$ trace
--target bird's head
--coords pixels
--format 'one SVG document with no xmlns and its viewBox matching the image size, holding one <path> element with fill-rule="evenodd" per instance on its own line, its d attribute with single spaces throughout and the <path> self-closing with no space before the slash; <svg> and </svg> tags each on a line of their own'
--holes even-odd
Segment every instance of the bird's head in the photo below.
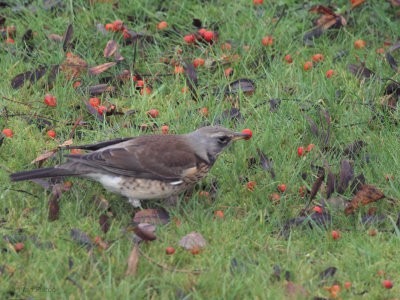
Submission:
<svg viewBox="0 0 400 300">
<path fill-rule="evenodd" d="M 209 163 L 213 163 L 217 158 L 220 153 L 231 144 L 236 141 L 242 139 L 247 139 L 251 137 L 249 134 L 239 132 L 235 132 L 229 129 L 223 127 L 215 126 L 209 126 L 203 127 L 184 136 L 190 140 L 190 144 L 198 156 Z"/>
</svg>

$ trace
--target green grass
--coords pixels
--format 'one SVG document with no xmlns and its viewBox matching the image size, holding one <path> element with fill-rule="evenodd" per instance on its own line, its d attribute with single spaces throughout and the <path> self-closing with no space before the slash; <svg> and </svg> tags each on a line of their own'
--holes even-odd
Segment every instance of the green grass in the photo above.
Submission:
<svg viewBox="0 0 400 300">
<path fill-rule="evenodd" d="M 299 106 L 310 107 L 305 113 L 321 127 L 317 108 L 328 110 L 332 118 L 331 136 L 325 156 L 335 174 L 340 170 L 341 155 L 335 155 L 334 149 L 342 150 L 357 139 L 368 143 L 361 155 L 370 154 L 370 163 L 364 163 L 360 157 L 354 160 L 355 175 L 363 173 L 368 184 L 374 185 L 391 198 L 400 199 L 398 170 L 400 166 L 398 126 L 390 120 L 399 117 L 399 111 L 387 112 L 376 106 L 384 118 L 367 123 L 373 115 L 371 109 L 359 103 L 380 103 L 388 81 L 356 79 L 347 69 L 347 64 L 358 64 L 355 55 L 366 59 L 366 65 L 380 77 L 400 81 L 383 56 L 374 52 L 388 39 L 394 43 L 400 34 L 396 12 L 387 1 L 368 1 L 351 11 L 349 1 L 336 1 L 337 12 L 346 12 L 347 26 L 316 39 L 313 47 L 305 47 L 302 42 L 303 34 L 312 29 L 311 20 L 317 16 L 309 14 L 301 1 L 266 1 L 262 6 L 254 7 L 251 0 L 229 1 L 155 1 L 120 1 L 118 10 L 111 3 L 100 3 L 90 6 L 87 1 L 67 1 L 63 9 L 52 11 L 39 8 L 42 1 L 31 1 L 37 10 L 5 8 L 0 14 L 6 18 L 5 26 L 16 25 L 17 31 L 16 42 L 9 47 L 13 52 L 0 48 L 0 95 L 19 102 L 33 101 L 32 108 L 0 98 L 2 113 L 0 129 L 9 128 L 15 132 L 13 138 L 5 138 L 0 149 L 0 235 L 15 237 L 11 244 L 2 238 L 0 244 L 0 298 L 71 299 L 207 299 L 297 299 L 330 296 L 323 286 L 341 285 L 341 299 L 391 299 L 400 295 L 400 264 L 397 258 L 400 240 L 395 224 L 400 207 L 383 200 L 362 208 L 347 216 L 340 210 L 332 211 L 332 225 L 310 229 L 296 226 L 281 236 L 282 225 L 299 214 L 308 199 L 299 197 L 298 188 L 304 185 L 311 189 L 317 174 L 310 164 L 323 166 L 321 140 L 314 138 Z M 125 235 L 123 229 L 129 227 L 135 211 L 122 197 L 106 192 L 99 184 L 71 177 L 72 189 L 60 196 L 60 218 L 52 223 L 48 220 L 50 192 L 31 182 L 10 183 L 8 170 L 15 172 L 34 168 L 30 164 L 36 157 L 69 139 L 72 126 L 65 123 L 82 116 L 87 126 L 77 126 L 73 140 L 73 146 L 114 138 L 144 134 L 138 125 L 150 122 L 145 112 L 156 107 L 161 114 L 155 121 L 158 126 L 168 124 L 172 133 L 186 133 L 212 121 L 232 105 L 215 90 L 238 78 L 250 78 L 258 86 L 253 95 L 239 94 L 237 100 L 244 120 L 236 129 L 252 128 L 253 139 L 240 142 L 222 154 L 203 183 L 210 191 L 210 180 L 217 177 L 218 187 L 215 200 L 199 197 L 200 184 L 188 198 L 182 197 L 177 207 L 168 209 L 172 222 L 156 228 L 157 241 L 140 245 L 141 250 L 158 263 L 174 268 L 190 270 L 206 269 L 198 275 L 166 271 L 141 257 L 135 278 L 125 277 L 128 257 L 132 247 L 131 232 Z M 133 72 L 139 74 L 171 74 L 155 78 L 150 95 L 141 96 L 131 81 L 120 86 L 115 80 L 109 84 L 117 87 L 117 93 L 100 95 L 103 105 L 115 104 L 118 109 L 137 109 L 138 113 L 127 116 L 111 115 L 102 124 L 87 112 L 81 100 L 91 98 L 73 88 L 74 80 L 68 81 L 61 72 L 50 86 L 45 78 L 16 90 L 11 88 L 11 80 L 19 73 L 35 70 L 38 66 L 60 64 L 66 59 L 61 44 L 52 42 L 45 37 L 51 33 L 62 35 L 69 24 L 73 24 L 75 48 L 67 50 L 81 56 L 91 67 L 113 60 L 102 57 L 107 40 L 113 39 L 120 45 L 119 50 L 126 60 L 98 76 L 81 75 L 78 80 L 86 87 L 102 83 L 101 78 L 118 76 L 123 70 L 132 67 L 135 50 L 133 45 L 123 45 L 122 33 L 109 33 L 104 37 L 96 29 L 96 23 L 106 24 L 121 19 L 129 29 L 154 36 L 155 42 L 138 48 Z M 176 59 L 219 59 L 224 53 L 219 46 L 227 40 L 235 41 L 232 53 L 242 57 L 228 66 L 218 63 L 215 69 L 197 68 L 199 91 L 205 97 L 196 103 L 180 91 L 186 86 L 184 75 L 173 75 L 173 66 L 160 63 L 159 58 L 172 56 Z M 205 28 L 214 29 L 218 26 L 219 40 L 215 46 L 186 46 L 182 36 L 194 31 L 192 18 L 200 18 Z M 97 235 L 111 244 L 107 250 L 93 249 L 93 256 L 69 237 L 71 228 L 79 228 L 92 239 Z M 198 256 L 177 246 L 179 239 L 192 231 L 200 232 L 209 243 Z M 95 195 L 103 195 L 110 203 L 112 214 L 110 230 L 104 235 L 98 223 L 101 213 L 90 199 Z M 260 166 L 248 169 L 247 158 L 256 156 L 258 147 L 274 160 L 275 180 Z M 284 271 L 290 271 L 290 281 L 304 288 L 310 296 L 285 296 Z M 363 225 L 361 219 L 372 205 L 388 219 L 382 224 Z M 16 114 L 35 114 L 56 119 L 55 125 L 41 127 Z M 27 28 L 37 33 L 32 54 L 28 57 L 21 39 Z M 181 34 L 164 37 L 155 27 L 161 20 L 176 26 Z M 306 73 L 302 65 L 317 53 L 324 55 L 324 61 Z M 37 236 L 37 241 L 26 239 L 24 251 L 16 254 L 12 244 L 21 236 Z M 276 192 L 277 184 L 287 184 L 287 189 L 277 205 L 271 202 L 269 195 Z M 272 98 L 285 98 L 275 112 L 270 112 L 268 104 L 253 108 L 257 104 Z M 286 14 L 276 26 L 271 21 L 279 5 L 287 4 Z M 316 144 L 313 151 L 304 158 L 297 158 L 297 147 Z M 53 109 L 42 102 L 46 92 L 56 95 L 58 103 Z M 337 273 L 324 281 L 318 275 L 329 267 L 337 267 Z M 274 46 L 265 48 L 261 39 L 272 32 Z M 253 192 L 248 191 L 240 176 L 258 184 Z M 352 45 L 359 39 L 366 41 L 366 49 L 356 51 Z M 395 286 L 390 290 L 383 288 L 380 282 L 389 278 Z M 329 237 L 332 229 L 340 231 L 341 238 L 335 242 Z M 274 279 L 274 264 L 282 270 L 281 281 Z M 162 202 L 150 201 L 143 204 L 145 208 L 162 206 Z M 224 71 L 229 66 L 235 70 L 230 80 L 225 78 Z M 176 249 L 175 255 L 167 256 L 164 249 L 170 245 Z M 333 68 L 339 75 L 327 79 L 324 73 Z M 45 134 L 48 129 L 56 130 L 56 139 L 52 140 Z M 205 118 L 196 111 L 206 106 L 210 114 Z M 342 49 L 348 52 L 340 61 L 333 60 Z M 213 216 L 216 210 L 224 211 L 224 220 Z M 288 53 L 295 61 L 289 65 L 283 61 Z M 352 282 L 353 289 L 343 290 L 345 281 Z M 368 229 L 379 229 L 373 238 L 367 234 Z M 45 166 L 57 164 L 57 158 L 46 161 Z M 222 126 L 234 128 L 233 121 L 225 121 Z M 377 276 L 378 270 L 386 270 L 385 278 Z M 394 180 L 386 182 L 386 174 L 394 174 Z M 182 56 L 172 51 L 179 46 L 183 51 Z M 173 216 L 181 220 L 181 227 L 174 224 Z M 286 87 L 294 88 L 292 96 L 284 91 Z M 313 205 L 326 194 L 319 192 Z M 305 181 L 301 177 L 302 171 L 310 174 Z M 127 127 L 119 128 L 122 121 L 127 122 Z M 348 190 L 343 197 L 352 199 Z M 73 279 L 81 288 L 73 284 L 67 277 Z M 398 60 L 398 51 L 391 54 Z"/>
</svg>

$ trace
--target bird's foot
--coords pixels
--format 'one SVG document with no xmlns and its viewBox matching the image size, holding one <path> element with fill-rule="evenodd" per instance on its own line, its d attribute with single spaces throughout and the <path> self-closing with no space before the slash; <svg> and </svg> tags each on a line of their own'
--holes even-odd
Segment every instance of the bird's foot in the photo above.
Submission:
<svg viewBox="0 0 400 300">
<path fill-rule="evenodd" d="M 141 203 L 139 199 L 129 199 L 128 202 L 135 208 L 141 208 Z"/>
</svg>

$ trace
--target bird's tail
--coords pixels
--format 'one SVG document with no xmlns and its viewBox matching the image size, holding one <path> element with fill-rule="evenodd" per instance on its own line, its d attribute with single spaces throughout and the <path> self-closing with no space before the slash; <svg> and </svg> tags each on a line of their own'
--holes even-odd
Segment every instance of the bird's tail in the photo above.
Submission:
<svg viewBox="0 0 400 300">
<path fill-rule="evenodd" d="M 69 170 L 65 169 L 52 167 L 47 167 L 49 168 L 44 168 L 14 173 L 10 174 L 10 178 L 12 182 L 27 180 L 34 179 L 51 177 L 66 176 L 75 175 L 74 173 Z"/>
</svg>

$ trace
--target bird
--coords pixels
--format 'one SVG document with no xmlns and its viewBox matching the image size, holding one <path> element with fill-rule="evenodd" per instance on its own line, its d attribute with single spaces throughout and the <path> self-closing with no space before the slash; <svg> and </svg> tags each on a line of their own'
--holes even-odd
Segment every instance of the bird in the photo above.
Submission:
<svg viewBox="0 0 400 300">
<path fill-rule="evenodd" d="M 67 162 L 54 166 L 9 174 L 12 182 L 35 179 L 65 176 L 75 176 L 87 178 L 101 183 L 105 189 L 124 196 L 128 198 L 129 203 L 136 207 L 141 207 L 140 200 L 157 199 L 164 199 L 181 194 L 205 177 L 214 164 L 221 152 L 234 142 L 241 139 L 249 139 L 252 135 L 241 132 L 236 132 L 220 126 L 206 126 L 186 134 L 152 134 L 111 140 L 88 145 L 82 145 L 77 148 L 93 151 L 85 154 L 65 154 Z"/>
</svg>

